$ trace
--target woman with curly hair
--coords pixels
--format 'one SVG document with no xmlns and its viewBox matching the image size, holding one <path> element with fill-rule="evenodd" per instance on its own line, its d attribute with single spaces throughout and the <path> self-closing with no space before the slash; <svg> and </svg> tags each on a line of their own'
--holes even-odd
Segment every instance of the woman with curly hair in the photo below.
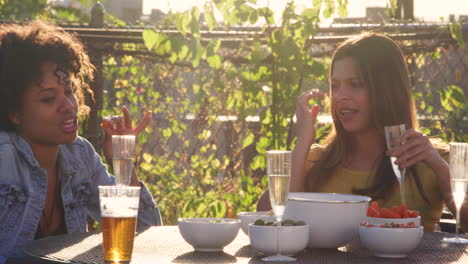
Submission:
<svg viewBox="0 0 468 264">
<path fill-rule="evenodd" d="M 93 79 L 94 68 L 82 44 L 78 39 L 61 28 L 50 23 L 38 20 L 23 25 L 13 24 L 0 26 L 0 224 L 0 264 L 8 259 L 10 263 L 24 261 L 22 248 L 28 241 L 47 236 L 68 233 L 87 232 L 87 216 L 100 221 L 98 185 L 114 185 L 115 181 L 89 142 L 78 135 L 78 115 L 87 113 L 87 108 L 84 104 L 84 95 L 91 92 L 87 82 Z M 150 194 L 134 173 L 130 185 L 142 186 L 137 228 L 141 230 L 149 226 L 162 224 L 160 213 Z M 112 134 L 137 134 L 144 128 L 151 118 L 151 113 L 146 114 L 142 121 L 132 129 L 128 111 L 124 108 L 125 119 L 112 126 L 105 126 L 106 137 L 104 147 L 105 156 L 110 158 L 111 148 L 109 141 Z"/>
</svg>

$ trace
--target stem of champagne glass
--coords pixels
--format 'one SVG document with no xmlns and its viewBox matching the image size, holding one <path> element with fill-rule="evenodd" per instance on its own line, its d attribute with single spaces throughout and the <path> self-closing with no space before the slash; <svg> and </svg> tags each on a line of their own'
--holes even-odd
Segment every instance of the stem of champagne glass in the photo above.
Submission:
<svg viewBox="0 0 468 264">
<path fill-rule="evenodd" d="M 278 223 L 277 229 L 278 227 L 277 234 L 277 255 L 280 255 L 280 247 L 279 238 L 280 234 L 279 236 L 281 226 L 281 222 L 282 216 L 277 216 L 277 225 Z"/>
<path fill-rule="evenodd" d="M 455 233 L 455 237 L 458 238 L 459 236 L 459 228 L 460 222 L 459 224 L 460 214 L 460 208 L 457 207 L 459 206 L 455 206 L 456 213 L 454 214 L 456 214 L 455 221 L 456 219 Z"/>
<path fill-rule="evenodd" d="M 402 204 L 406 205 L 406 202 L 404 190 L 404 183 L 402 182 L 400 182 L 400 192 L 401 196 Z"/>
</svg>

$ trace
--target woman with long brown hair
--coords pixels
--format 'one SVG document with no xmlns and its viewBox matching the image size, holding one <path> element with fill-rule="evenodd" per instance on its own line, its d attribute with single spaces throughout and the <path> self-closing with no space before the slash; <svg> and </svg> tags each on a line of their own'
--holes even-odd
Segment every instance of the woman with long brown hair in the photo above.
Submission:
<svg viewBox="0 0 468 264">
<path fill-rule="evenodd" d="M 297 124 L 297 143 L 292 155 L 292 174 L 290 188 L 291 192 L 328 192 L 366 195 L 377 201 L 381 207 L 389 207 L 402 204 L 397 179 L 392 169 L 390 156 L 397 157 L 395 163 L 406 169 L 405 192 L 408 209 L 420 211 L 425 231 L 434 231 L 445 204 L 453 208 L 448 164 L 444 159 L 448 151 L 445 145 L 433 140 L 417 131 L 418 127 L 408 70 L 401 50 L 395 42 L 382 34 L 374 33 L 364 33 L 341 43 L 333 55 L 329 76 L 331 106 L 330 113 L 333 118 L 333 129 L 322 145 L 314 144 L 316 132 L 315 123 L 319 109 L 317 105 L 309 108 L 309 99 L 323 97 L 319 91 L 307 92 L 299 97 L 296 110 Z M 399 142 L 404 142 L 403 146 L 388 150 L 385 143 L 384 126 L 406 124 L 406 132 L 399 138 Z M 257 206 L 260 211 L 269 207 L 265 194 Z"/>
</svg>

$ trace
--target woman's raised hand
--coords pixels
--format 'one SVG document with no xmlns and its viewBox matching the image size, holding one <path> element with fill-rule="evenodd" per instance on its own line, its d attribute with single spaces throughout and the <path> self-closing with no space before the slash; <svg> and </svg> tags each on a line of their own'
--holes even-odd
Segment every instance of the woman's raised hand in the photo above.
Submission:
<svg viewBox="0 0 468 264">
<path fill-rule="evenodd" d="M 147 112 L 134 128 L 132 125 L 132 122 L 129 111 L 124 105 L 122 108 L 123 116 L 115 116 L 109 119 L 104 119 L 101 125 L 105 133 L 103 144 L 103 149 L 105 157 L 108 163 L 112 161 L 112 135 L 133 135 L 138 136 L 150 122 L 152 117 L 152 112 Z"/>
<path fill-rule="evenodd" d="M 320 107 L 317 105 L 310 107 L 309 100 L 316 98 L 323 98 L 324 94 L 315 88 L 314 90 L 303 93 L 298 99 L 296 106 L 297 132 L 297 142 L 305 145 L 310 147 L 315 140 L 316 132 L 315 123 Z"/>
</svg>

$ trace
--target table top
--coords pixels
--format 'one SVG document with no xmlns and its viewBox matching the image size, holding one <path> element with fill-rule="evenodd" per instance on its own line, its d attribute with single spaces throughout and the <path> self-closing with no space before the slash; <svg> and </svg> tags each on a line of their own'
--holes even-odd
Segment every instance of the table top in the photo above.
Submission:
<svg viewBox="0 0 468 264">
<path fill-rule="evenodd" d="M 241 230 L 234 241 L 224 248 L 223 252 L 195 252 L 191 246 L 185 242 L 180 234 L 177 226 L 162 226 L 160 227 L 152 227 L 139 234 L 135 238 L 133 254 L 131 264 L 166 263 L 247 263 L 252 264 L 259 263 L 266 264 L 260 260 L 263 256 L 258 253 L 250 246 L 249 239 Z M 445 237 L 453 237 L 454 234 L 439 232 L 434 233 L 425 233 L 419 246 L 405 258 L 395 259 L 380 258 L 372 256 L 370 252 L 360 244 L 359 239 L 354 240 L 350 245 L 336 249 L 309 249 L 295 256 L 298 261 L 293 263 L 463 263 L 468 264 L 468 247 L 464 245 L 457 245 L 447 244 L 440 241 Z M 37 259 L 41 259 L 42 264 L 45 260 L 49 263 L 98 264 L 104 263 L 102 248 L 102 234 L 98 231 L 89 233 L 55 236 L 33 241 L 26 246 L 25 253 Z"/>
</svg>

